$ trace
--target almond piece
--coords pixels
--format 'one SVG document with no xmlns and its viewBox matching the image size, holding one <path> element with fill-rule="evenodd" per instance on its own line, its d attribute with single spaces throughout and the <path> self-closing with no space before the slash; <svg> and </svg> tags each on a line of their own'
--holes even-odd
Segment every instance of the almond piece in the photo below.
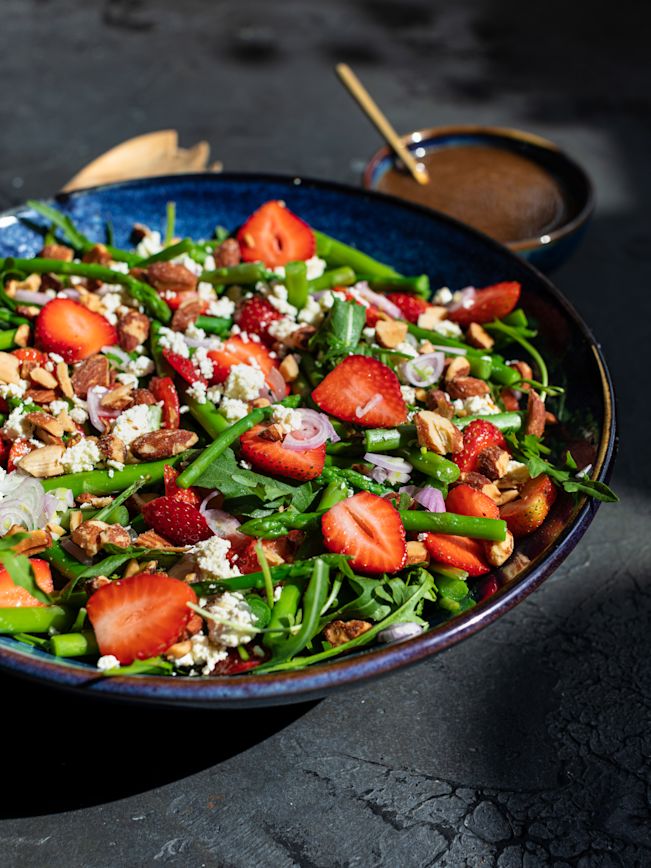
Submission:
<svg viewBox="0 0 651 868">
<path fill-rule="evenodd" d="M 133 393 L 133 404 L 136 405 L 140 404 L 153 405 L 157 403 L 156 399 L 152 392 L 145 388 L 137 388 Z"/>
<path fill-rule="evenodd" d="M 64 470 L 61 459 L 65 450 L 62 446 L 54 445 L 49 445 L 36 449 L 24 456 L 18 463 L 19 468 L 35 477 L 44 478 L 61 475 Z"/>
<path fill-rule="evenodd" d="M 109 265 L 112 259 L 111 255 L 106 246 L 102 244 L 95 244 L 91 249 L 84 252 L 82 259 L 82 262 L 105 265 Z"/>
<path fill-rule="evenodd" d="M 416 426 L 418 445 L 440 455 L 459 452 L 463 447 L 463 436 L 461 431 L 448 419 L 433 411 L 423 410 L 415 414 L 414 419 Z"/>
<path fill-rule="evenodd" d="M 148 433 L 140 436 L 131 443 L 131 452 L 137 458 L 145 460 L 155 460 L 174 456 L 193 446 L 198 440 L 197 434 L 191 431 L 182 429 L 172 430 L 163 429 L 158 431 Z"/>
<path fill-rule="evenodd" d="M 150 265 L 146 270 L 146 278 L 160 293 L 167 290 L 181 292 L 190 290 L 194 291 L 197 285 L 198 279 L 189 269 L 182 265 L 169 262 L 157 262 Z"/>
<path fill-rule="evenodd" d="M 427 408 L 448 419 L 452 419 L 454 415 L 454 409 L 445 392 L 439 389 L 432 389 L 427 392 L 426 399 Z"/>
<path fill-rule="evenodd" d="M 19 367 L 21 361 L 16 357 L 6 352 L 0 352 L 0 382 L 10 384 L 20 385 Z"/>
<path fill-rule="evenodd" d="M 192 644 L 190 640 L 183 640 L 185 641 L 178 642 L 170 646 L 164 653 L 165 657 L 175 659 L 180 659 L 192 651 Z"/>
<path fill-rule="evenodd" d="M 59 386 L 64 396 L 68 398 L 73 398 L 74 394 L 74 389 L 73 389 L 69 374 L 68 365 L 64 362 L 57 362 L 55 371 Z"/>
<path fill-rule="evenodd" d="M 84 492 L 76 497 L 76 501 L 80 504 L 89 504 L 91 507 L 99 509 L 110 505 L 114 499 L 112 496 L 99 496 L 88 492 Z"/>
<path fill-rule="evenodd" d="M 61 411 L 56 417 L 57 422 L 59 423 L 64 433 L 74 433 L 78 430 L 74 422 L 69 415 L 67 411 Z"/>
<path fill-rule="evenodd" d="M 81 510 L 71 510 L 69 516 L 69 527 L 71 534 L 78 527 L 83 523 L 83 514 Z"/>
<path fill-rule="evenodd" d="M 447 318 L 448 314 L 447 307 L 435 305 L 430 305 L 424 312 L 419 315 L 417 323 L 418 327 L 431 330 L 440 322 Z"/>
<path fill-rule="evenodd" d="M 463 356 L 458 355 L 451 359 L 447 364 L 445 370 L 445 382 L 447 383 L 459 376 L 467 376 L 470 372 L 470 365 L 468 360 Z"/>
<path fill-rule="evenodd" d="M 23 395 L 24 400 L 33 402 L 33 403 L 41 405 L 48 404 L 57 399 L 56 391 L 49 389 L 27 389 Z"/>
<path fill-rule="evenodd" d="M 375 330 L 377 342 L 381 347 L 392 349 L 396 347 L 405 340 L 407 333 L 407 324 L 403 322 L 390 319 L 388 320 L 380 320 L 376 323 Z"/>
<path fill-rule="evenodd" d="M 21 281 L 12 279 L 6 282 L 5 291 L 12 299 L 17 290 L 26 290 L 32 292 L 40 291 L 42 279 L 40 274 L 30 274 L 25 280 Z"/>
<path fill-rule="evenodd" d="M 471 323 L 468 328 L 466 334 L 466 340 L 474 347 L 481 349 L 491 349 L 494 345 L 495 341 L 487 331 L 478 323 Z"/>
<path fill-rule="evenodd" d="M 279 366 L 279 370 L 286 383 L 294 382 L 298 377 L 299 373 L 299 369 L 296 357 L 290 354 L 283 359 Z"/>
<path fill-rule="evenodd" d="M 498 446 L 489 446 L 481 451 L 478 456 L 477 463 L 477 471 L 492 480 L 497 480 L 504 476 L 507 472 L 511 457 L 507 451 Z"/>
<path fill-rule="evenodd" d="M 23 323 L 16 328 L 14 339 L 14 343 L 20 348 L 26 347 L 30 339 L 30 329 L 29 325 Z"/>
<path fill-rule="evenodd" d="M 86 359 L 78 364 L 75 368 L 72 375 L 72 384 L 75 394 L 79 397 L 85 399 L 89 389 L 97 386 L 108 388 L 110 384 L 110 368 L 108 360 L 105 356 L 98 354 Z"/>
<path fill-rule="evenodd" d="M 12 546 L 12 550 L 17 553 L 30 557 L 43 551 L 49 547 L 52 543 L 52 538 L 51 533 L 44 529 L 39 529 L 27 532 L 27 537 L 21 540 Z M 15 525 L 8 531 L 7 536 L 17 533 L 26 533 L 25 528 L 17 525 Z"/>
<path fill-rule="evenodd" d="M 195 323 L 203 308 L 203 303 L 201 299 L 193 296 L 183 301 L 179 306 L 172 317 L 171 328 L 175 331 L 185 332 L 190 325 Z"/>
<path fill-rule="evenodd" d="M 500 542 L 490 541 L 484 541 L 484 548 L 486 557 L 489 563 L 494 567 L 498 567 L 505 563 L 512 554 L 514 547 L 514 538 L 510 531 L 507 530 L 505 540 Z"/>
<path fill-rule="evenodd" d="M 68 262 L 72 261 L 74 257 L 74 253 L 73 249 L 64 245 L 53 243 L 55 244 L 48 244 L 43 247 L 39 255 L 40 257 L 45 258 Z"/>
<path fill-rule="evenodd" d="M 146 341 L 149 335 L 150 327 L 150 320 L 146 315 L 137 311 L 129 311 L 125 315 L 120 317 L 117 326 L 119 345 L 125 352 L 130 352 Z"/>
<path fill-rule="evenodd" d="M 335 620 L 326 626 L 323 632 L 325 639 L 334 647 L 344 644 L 371 629 L 373 624 L 360 620 L 353 620 L 349 621 Z"/>
<path fill-rule="evenodd" d="M 120 438 L 113 434 L 108 433 L 101 436 L 98 441 L 98 449 L 106 461 L 112 461 L 125 464 L 127 453 L 126 445 Z"/>
<path fill-rule="evenodd" d="M 31 369 L 28 377 L 37 385 L 47 389 L 56 389 L 58 384 L 56 379 L 48 370 L 38 366 Z"/>
<path fill-rule="evenodd" d="M 111 410 L 123 410 L 129 407 L 133 404 L 133 396 L 131 386 L 127 384 L 121 384 L 112 388 L 100 398 L 100 407 Z"/>
<path fill-rule="evenodd" d="M 214 255 L 217 268 L 226 267 L 231 267 L 239 264 L 241 260 L 241 255 L 239 243 L 235 238 L 226 238 L 217 249 Z"/>
<path fill-rule="evenodd" d="M 486 395 L 490 393 L 490 389 L 487 383 L 479 378 L 464 376 L 457 376 L 447 384 L 447 391 L 452 399 L 464 399 L 468 397 Z"/>
<path fill-rule="evenodd" d="M 543 435 L 546 422 L 546 412 L 544 402 L 532 387 L 528 392 L 527 408 L 525 426 L 525 433 L 540 437 Z"/>
<path fill-rule="evenodd" d="M 517 489 L 508 489 L 506 490 L 500 491 L 500 495 L 495 501 L 498 506 L 502 506 L 513 501 L 517 499 L 521 495 Z"/>
<path fill-rule="evenodd" d="M 64 430 L 59 420 L 47 413 L 39 412 L 26 413 L 25 419 L 29 422 L 36 428 L 41 429 L 51 434 L 56 437 L 62 437 Z"/>
<path fill-rule="evenodd" d="M 123 578 L 127 578 L 133 575 L 135 575 L 142 571 L 139 563 L 136 559 L 132 559 L 128 561 L 123 573 Z"/>
<path fill-rule="evenodd" d="M 406 543 L 407 558 L 405 566 L 428 563 L 429 561 L 429 554 L 424 543 L 418 540 L 411 540 Z"/>
<path fill-rule="evenodd" d="M 459 479 L 459 483 L 464 483 L 490 497 L 494 502 L 499 503 L 501 495 L 500 489 L 489 478 L 478 472 L 461 472 Z"/>
</svg>

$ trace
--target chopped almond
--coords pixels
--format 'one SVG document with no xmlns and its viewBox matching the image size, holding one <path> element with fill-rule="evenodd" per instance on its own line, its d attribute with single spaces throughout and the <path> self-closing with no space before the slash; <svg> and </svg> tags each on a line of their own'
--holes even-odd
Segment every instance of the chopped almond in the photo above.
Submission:
<svg viewBox="0 0 651 868">
<path fill-rule="evenodd" d="M 490 446 L 481 451 L 477 460 L 477 471 L 492 480 L 496 480 L 502 478 L 507 472 L 511 459 L 510 453 L 498 446 Z"/>
<path fill-rule="evenodd" d="M 470 372 L 470 365 L 465 356 L 457 355 L 448 362 L 445 369 L 445 382 L 448 383 L 457 377 L 466 377 Z"/>
<path fill-rule="evenodd" d="M 74 394 L 74 390 L 72 384 L 69 374 L 68 365 L 64 362 L 58 362 L 55 371 L 59 386 L 64 396 L 68 398 L 73 398 Z"/>
<path fill-rule="evenodd" d="M 279 370 L 286 383 L 292 383 L 299 377 L 299 368 L 295 355 L 288 354 L 282 361 L 279 366 Z"/>
<path fill-rule="evenodd" d="M 463 436 L 460 430 L 448 419 L 433 411 L 423 410 L 415 414 L 414 418 L 419 446 L 441 455 L 459 452 L 463 447 Z"/>
<path fill-rule="evenodd" d="M 326 626 L 323 632 L 326 640 L 334 647 L 342 645 L 371 629 L 373 625 L 368 622 L 357 620 L 353 620 L 345 622 L 341 620 L 335 620 Z"/>
<path fill-rule="evenodd" d="M 429 559 L 429 553 L 423 542 L 416 540 L 411 540 L 406 543 L 407 558 L 405 566 L 428 563 Z"/>
<path fill-rule="evenodd" d="M 525 425 L 525 433 L 540 437 L 543 435 L 546 422 L 546 414 L 544 401 L 539 396 L 534 389 L 530 389 L 528 393 L 527 411 Z"/>
<path fill-rule="evenodd" d="M 61 475 L 64 470 L 61 460 L 64 452 L 64 447 L 57 445 L 47 445 L 40 448 L 35 449 L 23 457 L 18 463 L 20 469 L 37 478 L 46 478 Z"/>
<path fill-rule="evenodd" d="M 424 312 L 419 315 L 417 323 L 420 328 L 431 330 L 439 323 L 443 320 L 447 318 L 448 312 L 446 306 L 430 305 Z"/>
<path fill-rule="evenodd" d="M 494 345 L 495 341 L 487 331 L 478 323 L 471 323 L 468 328 L 466 334 L 466 339 L 468 343 L 477 348 L 482 349 L 491 349 Z"/>
<path fill-rule="evenodd" d="M 10 384 L 20 385 L 20 381 L 19 370 L 20 362 L 18 358 L 7 352 L 0 352 L 0 382 Z"/>
<path fill-rule="evenodd" d="M 487 560 L 493 567 L 498 567 L 505 563 L 512 554 L 514 547 L 514 538 L 510 531 L 507 530 L 505 540 L 500 542 L 492 541 L 484 541 L 484 549 Z"/>
<path fill-rule="evenodd" d="M 380 320 L 376 323 L 375 330 L 376 338 L 379 345 L 385 348 L 394 349 L 405 340 L 407 333 L 407 324 L 403 322 L 391 319 L 386 320 Z"/>
<path fill-rule="evenodd" d="M 36 385 L 41 386 L 46 389 L 56 389 L 58 384 L 57 379 L 48 371 L 40 366 L 36 366 L 31 369 L 29 373 L 29 377 Z"/>
</svg>

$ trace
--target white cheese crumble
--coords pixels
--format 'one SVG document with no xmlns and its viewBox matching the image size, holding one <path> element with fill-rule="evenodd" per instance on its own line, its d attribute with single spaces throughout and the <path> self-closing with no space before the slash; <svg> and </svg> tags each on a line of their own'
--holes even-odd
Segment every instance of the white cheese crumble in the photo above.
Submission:
<svg viewBox="0 0 651 868">
<path fill-rule="evenodd" d="M 453 298 L 453 295 L 451 291 L 448 287 L 442 287 L 434 293 L 432 300 L 434 304 L 439 305 L 446 305 L 450 304 Z"/>
<path fill-rule="evenodd" d="M 116 374 L 116 380 L 120 383 L 127 385 L 134 388 L 138 388 L 138 377 L 133 373 L 125 372 Z"/>
<path fill-rule="evenodd" d="M 487 415 L 501 412 L 490 395 L 481 395 L 479 396 L 474 396 L 464 399 L 456 399 L 452 402 L 455 414 L 459 416 L 478 415 Z"/>
<path fill-rule="evenodd" d="M 48 406 L 48 410 L 52 415 L 57 416 L 62 412 L 68 412 L 68 405 L 67 401 L 63 400 L 56 400 L 51 402 Z"/>
<path fill-rule="evenodd" d="M 81 406 L 74 406 L 69 412 L 69 416 L 75 423 L 80 424 L 84 424 L 88 419 L 88 414 L 85 408 Z"/>
<path fill-rule="evenodd" d="M 213 362 L 208 355 L 208 350 L 204 347 L 198 347 L 192 357 L 192 361 L 194 365 L 198 370 L 202 376 L 208 380 L 212 378 L 214 370 Z"/>
<path fill-rule="evenodd" d="M 132 442 L 138 437 L 144 434 L 158 430 L 160 426 L 161 408 L 156 405 L 148 405 L 140 404 L 127 409 L 117 417 L 111 432 L 128 446 Z"/>
<path fill-rule="evenodd" d="M 0 384 L 0 396 L 5 399 L 13 397 L 14 398 L 22 398 L 28 386 L 27 381 L 21 379 L 18 384 L 9 383 L 5 384 Z"/>
<path fill-rule="evenodd" d="M 237 625 L 242 629 L 210 620 L 208 621 L 209 637 L 214 644 L 229 647 L 236 647 L 240 644 L 246 644 L 252 640 L 257 633 L 254 625 L 254 616 L 252 611 L 241 592 L 226 592 L 212 600 L 204 607 L 208 612 Z"/>
<path fill-rule="evenodd" d="M 264 373 L 259 369 L 249 365 L 241 364 L 236 364 L 231 367 L 225 387 L 224 391 L 225 397 L 245 401 L 249 401 L 253 400 L 259 396 L 260 390 L 265 386 L 265 380 Z"/>
<path fill-rule="evenodd" d="M 187 396 L 194 399 L 199 404 L 205 404 L 207 401 L 207 386 L 200 381 L 196 381 L 186 391 Z"/>
<path fill-rule="evenodd" d="M 289 317 L 283 317 L 270 323 L 267 330 L 270 335 L 281 342 L 285 340 L 295 331 L 300 327 Z"/>
<path fill-rule="evenodd" d="M 443 320 L 433 325 L 432 330 L 446 337 L 456 338 L 462 336 L 462 331 L 458 324 L 448 320 Z"/>
<path fill-rule="evenodd" d="M 116 325 L 118 320 L 117 313 L 118 309 L 123 306 L 123 302 L 122 293 L 118 291 L 105 293 L 101 298 L 102 304 L 102 313 L 107 320 L 113 325 Z"/>
<path fill-rule="evenodd" d="M 415 357 L 419 355 L 417 348 L 412 344 L 409 341 L 405 340 L 395 347 L 395 352 L 403 354 L 411 357 Z"/>
<path fill-rule="evenodd" d="M 126 365 L 126 372 L 134 375 L 139 378 L 148 375 L 154 371 L 155 366 L 153 360 L 152 360 L 146 356 L 140 356 Z"/>
<path fill-rule="evenodd" d="M 120 663 L 118 659 L 113 655 L 102 655 L 98 660 L 96 665 L 98 670 L 102 671 L 106 671 L 111 669 L 120 667 Z"/>
<path fill-rule="evenodd" d="M 189 358 L 189 351 L 188 346 L 182 334 L 165 327 L 161 327 L 159 334 L 159 344 L 162 348 L 167 349 L 185 358 Z"/>
<path fill-rule="evenodd" d="M 96 442 L 92 439 L 87 438 L 81 440 L 73 446 L 67 448 L 63 454 L 61 461 L 63 468 L 66 473 L 75 473 L 91 471 L 101 460 L 101 456 Z"/>
<path fill-rule="evenodd" d="M 188 550 L 188 555 L 192 557 L 197 569 L 201 574 L 201 578 L 207 580 L 215 580 L 240 575 L 239 569 L 228 561 L 227 555 L 231 547 L 230 541 L 218 536 L 214 536 L 200 542 Z"/>
<path fill-rule="evenodd" d="M 308 280 L 313 280 L 322 276 L 326 268 L 326 262 L 316 255 L 305 261 L 306 267 L 306 275 Z"/>
<path fill-rule="evenodd" d="M 305 305 L 300 311 L 298 315 L 298 322 L 305 323 L 312 326 L 318 326 L 324 318 L 324 312 L 319 301 L 316 300 L 313 296 L 309 296 Z"/>
<path fill-rule="evenodd" d="M 402 395 L 404 401 L 408 404 L 415 404 L 417 400 L 416 397 L 416 391 L 413 387 L 406 385 L 401 385 L 400 388 Z"/>
<path fill-rule="evenodd" d="M 20 438 L 24 438 L 29 439 L 33 432 L 33 426 L 25 417 L 26 415 L 22 407 L 16 407 L 10 414 L 5 423 L 2 429 L 3 435 L 10 440 L 16 440 Z"/>
<path fill-rule="evenodd" d="M 211 301 L 208 307 L 207 312 L 208 315 L 218 317 L 229 318 L 234 314 L 235 304 L 231 299 L 226 297 L 221 297 L 221 298 Z"/>
<path fill-rule="evenodd" d="M 228 654 L 224 647 L 215 645 L 212 643 L 207 635 L 200 633 L 195 635 L 191 639 L 191 649 L 188 653 L 173 661 L 175 666 L 179 668 L 199 668 L 202 675 L 210 675 L 216 665 L 223 660 L 227 658 Z"/>
<path fill-rule="evenodd" d="M 147 258 L 159 252 L 164 248 L 161 242 L 161 234 L 157 231 L 149 231 L 140 241 L 136 248 L 136 253 L 142 258 Z"/>
<path fill-rule="evenodd" d="M 234 423 L 238 421 L 248 414 L 249 411 L 248 404 L 240 400 L 229 398 L 224 398 L 221 403 L 220 407 L 220 411 L 229 423 Z"/>
<path fill-rule="evenodd" d="M 282 434 L 287 434 L 300 428 L 302 424 L 302 417 L 300 411 L 289 407 L 285 407 L 281 405 L 275 405 L 273 411 L 271 418 L 272 423 L 278 426 Z"/>
<path fill-rule="evenodd" d="M 257 284 L 256 288 L 261 287 L 263 294 L 265 294 L 269 303 L 281 313 L 295 319 L 298 313 L 297 308 L 288 302 L 288 292 L 286 287 L 282 284 L 275 284 L 269 287 L 265 284 Z"/>
</svg>

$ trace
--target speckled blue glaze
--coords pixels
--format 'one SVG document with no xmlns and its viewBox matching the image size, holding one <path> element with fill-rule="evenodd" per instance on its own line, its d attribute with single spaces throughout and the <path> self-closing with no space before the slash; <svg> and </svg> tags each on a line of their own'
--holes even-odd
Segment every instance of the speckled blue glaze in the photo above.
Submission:
<svg viewBox="0 0 651 868">
<path fill-rule="evenodd" d="M 542 348 L 556 367 L 565 372 L 571 402 L 588 412 L 599 479 L 608 479 L 616 447 L 613 388 L 597 342 L 570 303 L 539 273 L 502 246 L 442 215 L 392 198 L 324 182 L 258 175 L 186 175 L 116 184 L 59 197 L 56 204 L 68 212 L 86 234 L 103 241 L 105 222 L 112 222 L 117 244 L 126 245 L 133 222 L 142 222 L 155 229 L 163 227 L 166 202 L 176 201 L 178 234 L 209 237 L 217 224 L 233 229 L 263 201 L 279 197 L 311 224 L 358 247 L 408 273 L 429 273 L 433 288 L 445 284 L 454 289 L 471 284 L 479 286 L 500 280 L 518 280 L 522 283 L 524 308 L 539 321 Z M 516 576 L 500 575 L 500 591 L 471 611 L 427 633 L 398 645 L 370 649 L 332 663 L 298 672 L 229 678 L 101 677 L 93 667 L 77 661 L 61 660 L 0 636 L 0 667 L 31 679 L 107 697 L 156 703 L 237 707 L 290 703 L 318 697 L 334 689 L 390 672 L 441 651 L 486 626 L 529 594 L 561 563 L 582 536 L 596 511 L 597 503 L 563 504 L 548 523 L 518 548 L 530 561 Z M 21 220 L 41 221 L 26 207 L 0 216 L 0 255 L 32 255 L 40 248 L 40 237 Z M 571 355 L 572 366 L 564 364 Z"/>
<path fill-rule="evenodd" d="M 515 130 L 492 128 L 459 127 L 455 128 L 436 128 L 411 134 L 402 138 L 411 151 L 422 157 L 422 150 L 427 151 L 453 146 L 483 145 L 502 148 L 524 156 L 537 163 L 549 172 L 556 180 L 562 190 L 567 213 L 562 225 L 548 234 L 519 245 L 508 245 L 521 256 L 544 272 L 550 272 L 567 260 L 575 251 L 585 232 L 594 207 L 594 195 L 591 181 L 585 172 L 576 162 L 550 142 Z M 395 163 L 395 155 L 386 147 L 379 150 L 368 163 L 363 178 L 364 186 L 370 189 L 376 189 L 382 177 Z"/>
</svg>

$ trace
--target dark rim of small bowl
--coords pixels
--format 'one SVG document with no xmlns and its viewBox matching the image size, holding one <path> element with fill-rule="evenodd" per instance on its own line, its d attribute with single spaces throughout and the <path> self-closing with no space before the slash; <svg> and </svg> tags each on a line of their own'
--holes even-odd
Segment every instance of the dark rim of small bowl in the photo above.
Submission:
<svg viewBox="0 0 651 868">
<path fill-rule="evenodd" d="M 401 141 L 411 149 L 423 145 L 424 141 L 455 134 L 494 136 L 497 142 L 500 138 L 523 143 L 547 151 L 569 166 L 581 180 L 585 190 L 585 200 L 578 213 L 573 218 L 547 233 L 505 244 L 510 250 L 523 253 L 540 248 L 550 247 L 555 242 L 570 235 L 587 222 L 595 208 L 595 198 L 594 185 L 584 168 L 552 141 L 533 133 L 507 127 L 472 125 L 452 125 L 441 127 L 433 127 L 413 131 L 400 137 Z M 365 189 L 375 191 L 373 176 L 378 166 L 383 160 L 392 155 L 392 149 L 386 144 L 374 153 L 367 163 L 362 176 L 362 182 Z M 542 238 L 548 239 L 543 243 Z"/>
<path fill-rule="evenodd" d="M 586 531 L 599 506 L 598 502 L 583 497 L 574 518 L 559 535 L 551 551 L 536 558 L 518 575 L 517 579 L 471 610 L 405 642 L 365 650 L 329 663 L 290 672 L 220 677 L 175 678 L 167 676 L 103 676 L 84 665 L 33 656 L 21 647 L 0 647 L 0 667 L 23 677 L 67 689 L 88 689 L 93 696 L 163 704 L 208 705 L 232 708 L 296 703 L 318 698 L 333 689 L 353 686 L 365 680 L 387 674 L 433 655 L 474 634 L 511 609 L 538 587 L 570 553 Z M 49 202 L 63 201 L 107 189 L 189 181 L 244 182 L 271 183 L 327 189 L 373 201 L 378 199 L 422 214 L 425 218 L 445 222 L 503 253 L 507 248 L 480 232 L 446 215 L 396 197 L 331 181 L 269 173 L 189 173 L 180 175 L 154 177 L 101 185 L 61 194 Z M 575 308 L 545 276 L 530 264 L 520 260 L 519 265 L 530 271 L 574 323 L 592 348 L 603 388 L 604 418 L 592 478 L 607 482 L 611 472 L 616 448 L 616 417 L 613 384 L 599 345 L 591 331 Z M 15 216 L 24 210 L 24 205 L 3 212 L 0 216 Z"/>
</svg>

